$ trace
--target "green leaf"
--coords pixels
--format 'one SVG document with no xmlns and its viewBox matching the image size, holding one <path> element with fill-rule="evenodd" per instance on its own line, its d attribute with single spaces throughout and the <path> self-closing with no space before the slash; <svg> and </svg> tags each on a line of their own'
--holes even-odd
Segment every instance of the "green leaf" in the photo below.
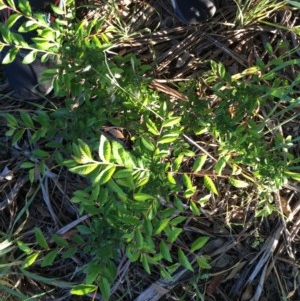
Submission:
<svg viewBox="0 0 300 301">
<path fill-rule="evenodd" d="M 247 182 L 240 180 L 232 178 L 229 178 L 230 183 L 235 187 L 238 188 L 245 188 L 249 186 L 249 184 Z"/>
<path fill-rule="evenodd" d="M 211 269 L 211 267 L 209 263 L 208 263 L 206 258 L 203 256 L 199 256 L 201 257 L 197 257 L 196 260 L 200 268 L 205 269 Z"/>
<path fill-rule="evenodd" d="M 41 247 L 45 249 L 49 249 L 49 247 L 45 238 L 42 232 L 39 227 L 38 229 L 37 226 L 35 229 L 34 227 L 35 237 L 38 243 Z"/>
<path fill-rule="evenodd" d="M 17 244 L 20 250 L 21 250 L 26 254 L 28 255 L 32 253 L 32 249 L 28 247 L 28 245 L 21 241 L 17 241 Z"/>
<path fill-rule="evenodd" d="M 190 208 L 194 215 L 199 216 L 200 216 L 201 213 L 199 208 L 198 207 L 196 202 L 191 201 L 190 204 Z"/>
<path fill-rule="evenodd" d="M 288 0 L 288 2 L 289 4 L 298 8 L 300 8 L 300 3 L 298 1 Z"/>
<path fill-rule="evenodd" d="M 58 251 L 57 250 L 53 250 L 47 254 L 44 258 L 41 264 L 41 267 L 44 267 L 52 265 L 56 258 L 58 254 Z"/>
<path fill-rule="evenodd" d="M 35 61 L 37 55 L 37 51 L 33 50 L 31 51 L 23 58 L 22 63 L 25 64 L 30 64 Z"/>
<path fill-rule="evenodd" d="M 182 179 L 184 184 L 186 188 L 188 188 L 192 190 L 194 189 L 194 187 L 190 178 L 189 175 L 185 174 L 183 174 Z"/>
<path fill-rule="evenodd" d="M 191 248 L 191 252 L 195 252 L 195 251 L 200 249 L 206 244 L 209 239 L 209 237 L 203 236 L 204 237 L 200 237 L 195 240 L 192 244 Z"/>
<path fill-rule="evenodd" d="M 159 246 L 160 248 L 160 253 L 162 254 L 163 258 L 170 262 L 172 262 L 173 261 L 171 256 L 170 251 L 168 247 L 164 241 L 161 241 Z"/>
<path fill-rule="evenodd" d="M 24 111 L 21 111 L 20 114 L 20 116 L 25 126 L 26 126 L 33 129 L 34 128 L 34 124 L 32 119 L 28 113 Z"/>
<path fill-rule="evenodd" d="M 169 218 L 165 218 L 165 219 L 160 220 L 157 229 L 155 229 L 154 233 L 155 235 L 159 234 L 165 229 L 168 224 L 169 224 L 170 220 Z"/>
<path fill-rule="evenodd" d="M 166 279 L 170 281 L 173 281 L 173 278 L 169 272 L 162 266 L 161 265 L 160 270 L 161 278 L 162 276 L 165 280 Z"/>
<path fill-rule="evenodd" d="M 8 5 L 8 7 L 10 7 L 14 9 L 12 10 L 16 10 L 15 1 L 13 0 L 8 0 L 6 1 Z"/>
<path fill-rule="evenodd" d="M 9 125 L 9 126 L 14 127 L 18 127 L 18 122 L 14 116 L 12 114 L 6 113 L 4 116 L 7 121 Z"/>
<path fill-rule="evenodd" d="M 30 3 L 29 1 L 18 1 L 18 7 L 23 14 L 29 16 L 31 16 L 32 13 Z"/>
<path fill-rule="evenodd" d="M 101 293 L 105 300 L 108 300 L 110 297 L 110 284 L 108 280 L 104 277 L 101 277 L 99 282 L 100 290 Z"/>
<path fill-rule="evenodd" d="M 77 247 L 72 247 L 70 248 L 66 251 L 63 253 L 62 254 L 62 258 L 65 259 L 72 258 L 75 254 L 77 251 Z M 83 242 L 82 243 L 83 245 Z"/>
<path fill-rule="evenodd" d="M 134 159 L 129 152 L 125 151 L 122 147 L 122 149 L 120 149 L 120 156 L 122 160 L 122 163 L 126 168 L 131 169 L 136 167 L 136 165 L 134 161 Z"/>
<path fill-rule="evenodd" d="M 134 200 L 139 201 L 145 201 L 150 199 L 154 199 L 155 198 L 151 195 L 144 193 L 137 193 L 133 195 L 134 199 Z"/>
<path fill-rule="evenodd" d="M 118 194 L 119 197 L 127 198 L 127 195 L 119 185 L 112 179 L 110 179 L 107 184 L 109 189 L 114 192 Z M 98 184 L 95 188 L 99 189 L 100 187 Z M 95 190 L 94 188 L 93 193 Z M 96 198 L 95 199 L 96 201 Z"/>
<path fill-rule="evenodd" d="M 173 171 L 175 172 L 179 171 L 180 167 L 184 157 L 184 154 L 179 154 L 177 158 L 174 160 L 173 167 Z"/>
<path fill-rule="evenodd" d="M 136 243 L 138 248 L 142 248 L 144 244 L 144 239 L 142 234 L 140 230 L 138 228 L 136 231 L 135 237 L 136 239 Z"/>
<path fill-rule="evenodd" d="M 192 168 L 194 172 L 199 172 L 202 168 L 205 162 L 206 162 L 207 156 L 208 155 L 203 155 L 199 157 L 195 160 L 195 161 Z"/>
<path fill-rule="evenodd" d="M 170 134 L 166 134 L 160 137 L 158 141 L 159 144 L 165 144 L 173 142 L 179 137 L 179 134 L 177 133 L 168 133 Z"/>
<path fill-rule="evenodd" d="M 204 178 L 204 184 L 207 189 L 212 192 L 216 195 L 218 195 L 218 192 L 215 185 L 211 179 L 211 178 L 205 175 Z"/>
<path fill-rule="evenodd" d="M 168 240 L 170 243 L 174 243 L 183 230 L 182 228 L 176 228 L 172 229 L 173 230 L 167 232 L 165 231 L 167 235 L 168 239 Z"/>
<path fill-rule="evenodd" d="M 152 223 L 149 219 L 145 219 L 144 222 L 144 227 L 145 231 L 148 236 L 152 236 L 153 232 L 153 227 Z"/>
<path fill-rule="evenodd" d="M 29 162 L 23 162 L 20 166 L 20 168 L 28 169 L 33 168 L 35 167 L 35 163 Z"/>
<path fill-rule="evenodd" d="M 14 134 L 15 130 L 14 128 L 11 128 L 5 132 L 5 136 L 8 137 L 10 137 Z"/>
<path fill-rule="evenodd" d="M 125 250 L 127 256 L 130 261 L 131 262 L 135 262 L 139 259 L 140 255 L 140 253 L 136 251 L 134 251 L 133 253 L 132 248 L 131 246 L 127 246 L 126 248 L 126 252 Z"/>
<path fill-rule="evenodd" d="M 178 251 L 178 258 L 180 263 L 187 269 L 193 272 L 194 270 L 188 259 L 184 253 L 180 248 Z"/>
<path fill-rule="evenodd" d="M 27 129 L 20 129 L 16 131 L 15 132 L 12 139 L 12 144 L 16 144 L 23 136 L 26 130 Z"/>
<path fill-rule="evenodd" d="M 80 234 L 85 235 L 92 235 L 93 233 L 93 232 L 92 228 L 89 227 L 85 225 L 78 225 L 77 228 L 79 230 Z"/>
<path fill-rule="evenodd" d="M 99 157 L 102 162 L 110 162 L 111 156 L 111 152 L 112 152 L 110 143 L 108 139 L 103 135 L 101 135 L 100 140 L 98 152 Z"/>
<path fill-rule="evenodd" d="M 172 117 L 168 119 L 164 121 L 163 120 L 162 127 L 171 127 L 179 123 L 180 123 L 181 119 L 181 117 Z"/>
<path fill-rule="evenodd" d="M 90 164 L 86 164 L 73 167 L 69 169 L 69 171 L 78 174 L 83 175 L 87 175 L 89 174 L 99 166 L 97 163 L 88 163 Z"/>
<path fill-rule="evenodd" d="M 114 175 L 114 179 L 122 179 L 126 178 L 125 179 L 129 177 L 132 177 L 132 171 L 129 169 L 121 169 L 117 171 Z"/>
<path fill-rule="evenodd" d="M 183 216 L 176 216 L 175 218 L 171 220 L 170 224 L 173 226 L 176 226 L 181 223 L 185 221 L 186 221 L 187 217 Z"/>
<path fill-rule="evenodd" d="M 215 169 L 217 174 L 220 175 L 221 175 L 222 171 L 225 168 L 226 164 L 227 160 L 228 162 L 228 157 L 220 157 L 217 163 L 216 164 Z"/>
<path fill-rule="evenodd" d="M 18 31 L 19 33 L 23 33 L 31 31 L 36 29 L 40 26 L 39 25 L 36 21 L 32 20 L 28 20 L 28 21 L 24 23 L 19 27 Z"/>
<path fill-rule="evenodd" d="M 64 15 L 66 14 L 65 10 L 60 8 L 59 6 L 51 4 L 51 7 L 54 13 L 58 15 Z"/>
<path fill-rule="evenodd" d="M 57 246 L 62 247 L 68 247 L 69 245 L 68 241 L 65 239 L 64 239 L 60 236 L 56 234 L 54 234 L 51 236 L 54 241 L 55 242 Z"/>
<path fill-rule="evenodd" d="M 218 73 L 221 78 L 224 78 L 226 73 L 226 71 L 224 65 L 220 62 L 219 61 L 218 68 Z"/>
<path fill-rule="evenodd" d="M 36 252 L 34 253 L 33 253 L 27 256 L 23 263 L 22 268 L 24 268 L 24 269 L 32 265 L 33 264 L 34 264 L 38 257 L 40 253 L 41 252 Z"/>
<path fill-rule="evenodd" d="M 12 63 L 15 59 L 19 51 L 19 49 L 15 48 L 11 48 L 5 56 L 2 61 L 2 64 L 7 64 Z"/>
<path fill-rule="evenodd" d="M 145 271 L 149 274 L 151 274 L 151 272 L 149 264 L 147 255 L 143 254 L 142 253 L 141 258 L 142 265 Z"/>
<path fill-rule="evenodd" d="M 74 153 L 77 158 L 78 154 L 80 157 L 80 159 L 75 161 L 82 164 L 91 162 L 93 161 L 92 156 L 92 154 L 89 145 L 82 140 L 80 139 L 78 139 L 78 146 L 77 151 L 78 149 L 79 154 Z"/>
<path fill-rule="evenodd" d="M 100 172 L 94 180 L 93 183 L 94 184 L 102 185 L 108 182 L 112 177 L 116 169 L 116 167 L 114 166 L 108 166 Z"/>
<path fill-rule="evenodd" d="M 288 176 L 297 181 L 300 181 L 300 173 L 299 173 L 288 171 L 283 172 Z"/>
<path fill-rule="evenodd" d="M 90 293 L 95 291 L 97 288 L 97 286 L 89 284 L 79 284 L 72 288 L 70 291 L 71 294 L 76 295 L 82 296 Z"/>
<path fill-rule="evenodd" d="M 169 172 L 168 171 L 167 176 L 168 182 L 174 185 L 176 185 L 176 181 L 173 175 L 173 173 Z"/>
<path fill-rule="evenodd" d="M 49 153 L 48 152 L 41 149 L 36 149 L 32 151 L 31 154 L 35 156 L 37 158 L 44 159 L 49 157 Z"/>
<path fill-rule="evenodd" d="M 154 134 L 154 135 L 158 136 L 160 133 L 157 128 L 153 121 L 151 119 L 147 118 L 145 118 L 145 120 L 146 126 L 150 133 Z"/>
<path fill-rule="evenodd" d="M 142 136 L 143 137 L 140 137 L 142 143 L 145 148 L 151 151 L 154 151 L 155 150 L 155 146 L 151 140 L 150 139 L 150 138 Z"/>
</svg>

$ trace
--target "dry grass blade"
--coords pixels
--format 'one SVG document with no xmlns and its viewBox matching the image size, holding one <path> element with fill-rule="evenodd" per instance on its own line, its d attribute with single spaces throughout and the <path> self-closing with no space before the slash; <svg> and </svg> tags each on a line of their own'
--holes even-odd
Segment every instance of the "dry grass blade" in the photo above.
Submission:
<svg viewBox="0 0 300 301">
<path fill-rule="evenodd" d="M 266 266 L 267 261 L 274 255 L 274 252 L 279 242 L 279 239 L 282 233 L 284 225 L 280 224 L 276 230 L 269 236 L 266 242 L 259 253 L 250 261 L 250 264 L 255 264 L 255 268 L 254 269 L 248 278 L 246 282 L 246 285 L 250 284 L 256 277 L 260 272 L 263 267 Z"/>
</svg>

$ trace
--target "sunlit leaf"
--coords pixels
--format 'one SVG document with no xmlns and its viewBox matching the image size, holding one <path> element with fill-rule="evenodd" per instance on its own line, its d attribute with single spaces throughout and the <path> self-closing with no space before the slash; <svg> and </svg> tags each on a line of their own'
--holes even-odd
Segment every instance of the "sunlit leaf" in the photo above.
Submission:
<svg viewBox="0 0 300 301">
<path fill-rule="evenodd" d="M 247 182 L 233 178 L 230 178 L 229 180 L 232 185 L 237 188 L 245 188 L 249 186 L 249 184 Z"/>
<path fill-rule="evenodd" d="M 19 51 L 19 49 L 15 48 L 11 48 L 5 56 L 2 61 L 2 64 L 7 64 L 12 63 L 15 59 Z"/>
<path fill-rule="evenodd" d="M 293 172 L 287 171 L 285 171 L 285 174 L 293 179 L 297 181 L 300 181 L 300 173 Z"/>
<path fill-rule="evenodd" d="M 21 250 L 28 255 L 31 253 L 32 253 L 32 249 L 29 247 L 28 246 L 28 245 L 21 241 L 17 241 L 17 244 L 20 249 Z"/>
<path fill-rule="evenodd" d="M 180 248 L 178 251 L 178 258 L 180 263 L 187 269 L 193 272 L 194 270 L 188 259 L 184 253 Z"/>
<path fill-rule="evenodd" d="M 170 183 L 176 185 L 176 181 L 172 173 L 170 172 L 168 173 L 167 174 L 167 178 Z"/>
<path fill-rule="evenodd" d="M 33 253 L 27 256 L 23 263 L 22 268 L 24 268 L 24 269 L 29 267 L 30 266 L 34 264 L 38 257 L 40 253 L 41 252 L 36 252 L 34 253 Z"/>
<path fill-rule="evenodd" d="M 33 50 L 31 51 L 23 58 L 22 63 L 25 64 L 30 64 L 35 61 L 37 55 L 37 51 Z"/>
<path fill-rule="evenodd" d="M 92 159 L 92 154 L 89 145 L 82 140 L 80 139 L 78 139 L 78 148 L 82 159 L 85 159 L 85 161 L 81 163 L 87 163 L 91 161 Z"/>
<path fill-rule="evenodd" d="M 150 199 L 154 199 L 155 198 L 151 195 L 144 193 L 137 193 L 133 195 L 134 199 L 134 200 L 139 201 L 145 201 Z"/>
<path fill-rule="evenodd" d="M 51 5 L 51 7 L 55 14 L 60 15 L 64 15 L 66 13 L 65 10 L 61 9 L 59 6 L 55 5 Z"/>
<path fill-rule="evenodd" d="M 179 123 L 180 123 L 181 119 L 181 117 L 172 117 L 168 119 L 164 121 L 163 120 L 162 127 L 171 127 Z"/>
<path fill-rule="evenodd" d="M 190 189 L 193 189 L 194 187 L 191 180 L 190 176 L 187 174 L 183 174 L 182 179 L 185 186 L 186 187 Z"/>
<path fill-rule="evenodd" d="M 221 156 L 216 164 L 215 169 L 217 174 L 220 175 L 221 175 L 222 172 L 226 165 L 227 159 L 227 158 L 222 156 L 222 158 Z"/>
<path fill-rule="evenodd" d="M 72 288 L 70 291 L 71 294 L 76 295 L 82 296 L 90 293 L 95 291 L 97 288 L 97 286 L 90 284 L 79 284 Z"/>
<path fill-rule="evenodd" d="M 109 166 L 102 170 L 94 180 L 94 183 L 100 185 L 102 185 L 108 182 L 112 177 L 117 167 L 109 165 L 111 166 Z"/>
<path fill-rule="evenodd" d="M 90 164 L 86 164 L 73 167 L 69 169 L 71 172 L 76 173 L 82 175 L 87 175 L 89 174 L 99 166 L 97 163 L 88 163 Z"/>
<path fill-rule="evenodd" d="M 146 125 L 149 131 L 150 132 L 155 135 L 158 136 L 160 133 L 157 128 L 154 122 L 150 119 L 149 118 L 145 118 Z"/>
<path fill-rule="evenodd" d="M 199 157 L 195 160 L 195 161 L 192 168 L 194 172 L 199 172 L 202 168 L 205 162 L 206 162 L 207 156 L 208 155 L 203 155 Z"/>
<path fill-rule="evenodd" d="M 158 141 L 159 144 L 165 144 L 173 142 L 179 137 L 179 134 L 177 133 L 169 133 L 171 134 L 166 134 L 160 137 L 160 139 Z"/>
<path fill-rule="evenodd" d="M 192 201 L 190 203 L 190 208 L 194 215 L 199 216 L 200 216 L 201 213 L 199 208 L 198 207 L 197 203 Z"/>
<path fill-rule="evenodd" d="M 204 184 L 207 189 L 212 192 L 216 195 L 218 195 L 218 192 L 214 183 L 211 179 L 211 178 L 205 175 L 204 178 Z"/>
<path fill-rule="evenodd" d="M 151 140 L 147 137 L 142 136 L 141 139 L 140 137 L 142 143 L 145 148 L 151 151 L 153 151 L 155 148 L 155 146 Z"/>
<path fill-rule="evenodd" d="M 111 146 L 109 140 L 103 135 L 101 135 L 100 140 L 98 152 L 99 157 L 102 162 L 110 162 L 111 155 L 112 149 L 111 151 Z"/>
</svg>

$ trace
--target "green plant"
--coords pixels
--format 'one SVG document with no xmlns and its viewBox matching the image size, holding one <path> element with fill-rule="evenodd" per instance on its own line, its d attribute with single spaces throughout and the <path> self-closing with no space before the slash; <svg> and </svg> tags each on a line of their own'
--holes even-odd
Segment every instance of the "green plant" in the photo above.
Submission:
<svg viewBox="0 0 300 301">
<path fill-rule="evenodd" d="M 80 251 L 90 257 L 89 263 L 84 266 L 86 277 L 85 285 L 79 284 L 70 291 L 75 294 L 84 294 L 94 291 L 99 286 L 102 294 L 108 300 L 110 292 L 109 288 L 116 278 L 116 262 L 122 249 L 132 262 L 139 260 L 148 274 L 156 265 L 162 276 L 170 279 L 173 271 L 180 263 L 189 270 L 194 270 L 187 255 L 202 249 L 209 237 L 200 237 L 192 243 L 190 249 L 180 247 L 176 242 L 183 229 L 182 224 L 186 218 L 183 205 L 182 194 L 185 200 L 194 193 L 196 189 L 188 175 L 181 171 L 182 162 L 186 156 L 190 157 L 194 154 L 182 140 L 183 127 L 180 123 L 182 117 L 172 114 L 170 104 L 160 100 L 156 92 L 151 91 L 147 86 L 148 80 L 143 78 L 143 74 L 150 67 L 144 66 L 132 55 L 123 57 L 109 54 L 111 45 L 101 28 L 104 20 L 98 20 L 86 25 L 84 22 L 72 25 L 64 23 L 55 29 L 57 34 L 64 35 L 63 43 L 59 46 L 60 62 L 58 71 L 49 70 L 46 75 L 54 77 L 54 91 L 60 97 L 71 97 L 59 108 L 41 108 L 30 114 L 21 110 L 19 117 L 5 113 L 9 128 L 5 135 L 12 138 L 12 145 L 20 144 L 25 138 L 31 147 L 22 154 L 26 158 L 20 167 L 28 171 L 30 182 L 41 181 L 49 174 L 53 160 L 61 167 L 65 166 L 72 172 L 88 177 L 91 185 L 82 190 L 75 192 L 72 201 L 78 204 L 81 213 L 91 214 L 90 226 L 81 225 L 77 226 L 79 233 L 71 246 L 57 244 L 57 248 L 51 249 L 40 230 L 35 233 L 38 244 L 45 252 L 31 250 L 27 255 L 25 262 L 27 268 L 39 263 L 43 268 L 51 265 L 57 258 L 69 256 Z M 108 125 L 125 128 L 131 132 L 133 145 L 130 152 L 127 147 L 116 141 L 109 141 L 103 133 L 103 126 Z M 207 258 L 197 255 L 197 261 L 201 268 L 209 268 Z M 216 192 L 213 182 L 207 179 L 208 188 Z M 178 259 L 174 260 L 171 251 L 177 253 Z M 69 246 L 72 252 L 64 253 Z M 74 158 L 66 160 L 72 153 Z M 11 43 L 14 39 L 5 41 Z M 82 251 L 80 244 L 84 244 Z M 82 135 L 84 130 L 84 142 Z"/>
<path fill-rule="evenodd" d="M 267 63 L 257 60 L 256 65 L 236 75 L 230 75 L 222 63 L 211 62 L 211 70 L 205 73 L 200 81 L 192 80 L 179 86 L 180 91 L 190 97 L 188 102 L 173 102 L 149 88 L 150 79 L 145 75 L 151 67 L 143 64 L 135 55 L 118 55 L 113 51 L 116 46 L 110 37 L 111 27 L 106 28 L 106 17 L 88 22 L 74 20 L 74 12 L 67 13 L 67 21 L 59 19 L 53 27 L 35 22 L 35 17 L 29 17 L 35 25 L 47 27 L 45 31 L 40 30 L 41 44 L 51 32 L 54 42 L 49 50 L 44 44 L 39 48 L 46 56 L 54 55 L 58 57 L 59 64 L 57 70 L 49 70 L 46 75 L 54 78 L 54 93 L 64 100 L 59 103 L 50 102 L 45 106 L 37 106 L 33 112 L 21 111 L 15 114 L 3 114 L 7 122 L 6 136 L 11 138 L 12 145 L 22 146 L 19 155 L 22 170 L 27 172 L 31 183 L 42 185 L 42 180 L 65 169 L 82 177 L 86 186 L 73 192 L 71 201 L 77 206 L 80 214 L 88 214 L 89 219 L 76 227 L 77 232 L 67 239 L 35 229 L 35 242 L 32 247 L 21 241 L 18 246 L 26 256 L 22 272 L 27 277 L 33 277 L 29 269 L 38 266 L 45 269 L 60 261 L 81 255 L 85 260 L 79 268 L 86 275 L 83 281 L 64 284 L 73 294 L 82 295 L 100 290 L 105 299 L 109 299 L 111 287 L 117 276 L 117 267 L 120 256 L 125 254 L 131 262 L 139 262 L 147 273 L 155 272 L 169 281 L 179 265 L 191 271 L 210 269 L 210 259 L 202 253 L 202 249 L 209 240 L 208 236 L 194 236 L 182 243 L 185 223 L 190 217 L 197 219 L 201 214 L 201 207 L 214 197 L 219 201 L 222 197 L 220 190 L 224 182 L 247 193 L 249 188 L 258 200 L 257 216 L 265 216 L 277 210 L 271 194 L 281 188 L 287 180 L 293 178 L 299 181 L 298 166 L 299 160 L 290 153 L 291 143 L 299 141 L 281 133 L 278 129 L 287 122 L 286 113 L 291 113 L 299 103 L 298 92 L 299 77 L 292 80 L 277 76 L 280 70 L 300 62 L 283 56 Z M 17 47 L 29 47 L 31 55 L 26 62 L 33 60 L 36 48 L 23 44 L 19 37 L 8 33 L 9 26 L 14 22 L 12 17 L 4 30 L 6 34 L 4 45 L 15 43 Z M 205 85 L 216 100 L 213 104 L 204 97 L 197 97 L 196 91 L 201 85 Z M 40 281 L 50 285 L 51 279 L 39 277 Z M 7 62 L 11 60 L 16 50 L 12 50 Z M 261 107 L 269 109 L 262 116 Z M 201 146 L 202 141 L 207 142 L 207 149 Z M 198 298 L 202 298 L 201 292 L 197 291 Z M 16 16 L 23 14 L 16 9 Z M 290 119 L 298 118 L 297 112 Z M 273 51 L 269 44 L 268 51 Z"/>
</svg>

